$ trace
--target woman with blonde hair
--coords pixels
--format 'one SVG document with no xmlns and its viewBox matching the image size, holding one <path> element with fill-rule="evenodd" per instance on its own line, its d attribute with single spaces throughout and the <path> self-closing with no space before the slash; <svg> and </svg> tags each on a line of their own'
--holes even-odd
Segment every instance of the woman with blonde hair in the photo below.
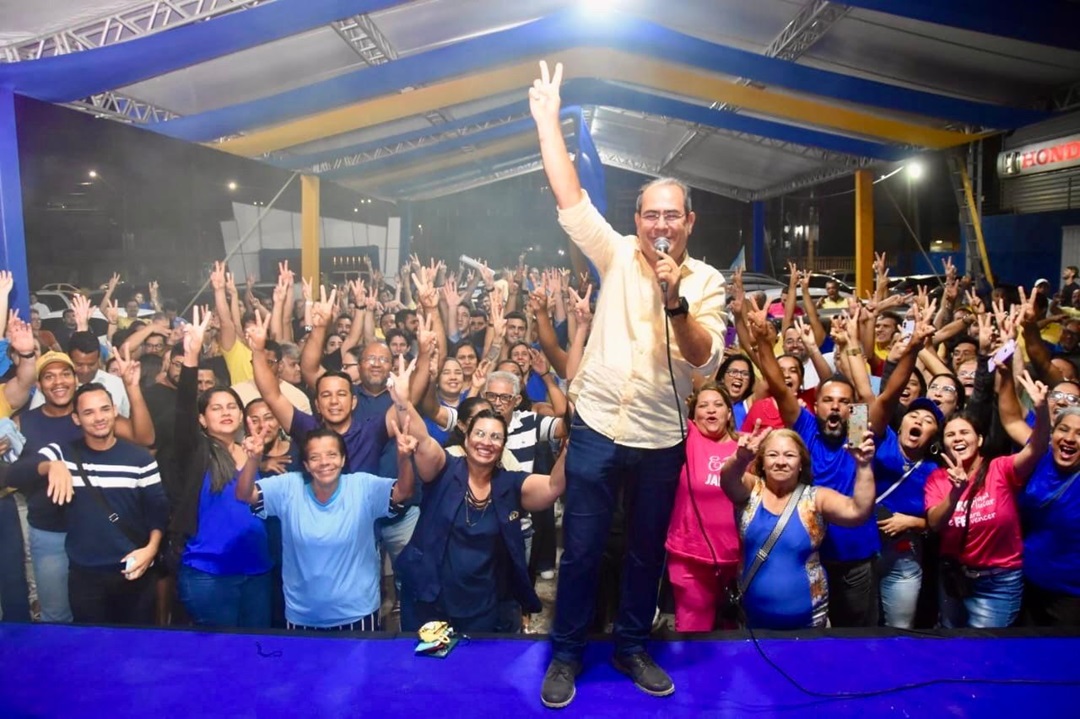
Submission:
<svg viewBox="0 0 1080 719">
<path fill-rule="evenodd" d="M 828 609 L 828 584 L 818 553 L 828 525 L 857 526 L 865 523 L 873 509 L 875 492 L 871 462 L 875 451 L 872 432 L 866 432 L 859 447 L 847 446 L 856 463 L 855 488 L 851 497 L 825 487 L 811 486 L 811 460 L 806 446 L 797 433 L 789 429 L 765 430 L 756 424 L 753 433 L 740 435 L 736 455 L 725 464 L 721 474 L 721 486 L 738 510 L 738 528 L 743 547 L 743 565 L 740 572 L 739 588 L 749 627 L 772 629 L 794 629 L 825 626 Z"/>
</svg>

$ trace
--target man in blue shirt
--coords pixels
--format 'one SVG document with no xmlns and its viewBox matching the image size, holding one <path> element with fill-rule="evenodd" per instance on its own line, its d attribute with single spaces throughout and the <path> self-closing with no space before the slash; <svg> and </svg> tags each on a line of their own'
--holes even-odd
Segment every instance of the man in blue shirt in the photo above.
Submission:
<svg viewBox="0 0 1080 719">
<path fill-rule="evenodd" d="M 813 413 L 801 407 L 794 391 L 785 384 L 782 371 L 768 341 L 769 335 L 764 310 L 750 315 L 751 328 L 758 340 L 758 364 L 776 402 L 783 422 L 798 433 L 810 452 L 814 485 L 829 487 L 851 497 L 854 490 L 855 462 L 845 448 L 852 404 L 856 402 L 856 390 L 850 378 L 839 375 L 823 379 L 818 388 Z M 878 626 L 879 598 L 873 564 L 881 547 L 876 518 L 872 515 L 864 525 L 848 528 L 832 526 L 820 548 L 822 562 L 826 569 L 830 589 L 829 618 L 833 627 Z M 914 365 L 916 354 L 931 330 L 925 321 L 918 328 L 901 360 L 886 386 L 868 409 L 870 429 L 886 425 Z M 853 343 L 842 351 L 849 353 L 852 372 L 865 373 L 866 367 L 861 348 Z"/>
</svg>

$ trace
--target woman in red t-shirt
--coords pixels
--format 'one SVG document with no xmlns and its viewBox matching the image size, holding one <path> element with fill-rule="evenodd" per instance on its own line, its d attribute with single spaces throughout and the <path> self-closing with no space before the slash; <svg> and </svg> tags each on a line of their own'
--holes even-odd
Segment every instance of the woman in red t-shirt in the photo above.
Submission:
<svg viewBox="0 0 1080 719">
<path fill-rule="evenodd" d="M 925 485 L 924 495 L 929 528 L 940 533 L 942 562 L 940 587 L 941 621 L 944 627 L 1006 627 L 1014 622 L 1019 612 L 1023 589 L 1022 562 L 1023 542 L 1015 494 L 1022 489 L 1049 446 L 1049 417 L 1046 402 L 1047 388 L 1025 373 L 1020 381 L 1035 405 L 1036 423 L 1029 443 L 1019 453 L 993 459 L 980 456 L 983 437 L 965 414 L 956 415 L 946 423 L 943 434 L 946 466 L 931 473 Z"/>
<path fill-rule="evenodd" d="M 738 533 L 735 524 L 734 507 L 721 488 L 720 473 L 722 465 L 737 449 L 737 436 L 734 430 L 731 400 L 716 382 L 704 383 L 687 401 L 690 420 L 686 445 L 686 460 L 680 477 L 666 543 L 669 575 L 674 591 L 676 630 L 682 632 L 705 632 L 714 630 L 717 611 L 723 607 L 727 597 L 727 587 L 735 581 L 740 558 Z"/>
</svg>

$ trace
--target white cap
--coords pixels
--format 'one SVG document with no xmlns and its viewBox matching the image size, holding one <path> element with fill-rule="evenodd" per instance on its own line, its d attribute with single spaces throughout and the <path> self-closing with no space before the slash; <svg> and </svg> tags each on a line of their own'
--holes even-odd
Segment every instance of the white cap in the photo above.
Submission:
<svg viewBox="0 0 1080 719">
<path fill-rule="evenodd" d="M 1044 283 L 1048 285 L 1050 284 L 1048 279 L 1043 278 L 1036 280 L 1036 281 L 1033 286 L 1033 287 L 1037 287 L 1039 285 Z"/>
</svg>

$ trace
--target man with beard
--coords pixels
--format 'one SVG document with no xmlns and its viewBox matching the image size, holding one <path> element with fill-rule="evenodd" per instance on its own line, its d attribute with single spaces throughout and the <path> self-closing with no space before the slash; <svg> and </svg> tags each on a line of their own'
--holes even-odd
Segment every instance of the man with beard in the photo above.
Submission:
<svg viewBox="0 0 1080 719">
<path fill-rule="evenodd" d="M 787 384 L 780 366 L 767 343 L 770 334 L 764 309 L 749 313 L 749 327 L 758 341 L 758 364 L 785 424 L 798 433 L 809 450 L 814 484 L 828 487 L 851 497 L 854 489 L 855 463 L 846 446 L 848 420 L 857 395 L 851 380 L 839 374 L 822 380 L 818 389 L 813 413 L 800 407 L 796 393 Z M 880 546 L 876 521 L 872 516 L 864 525 L 851 528 L 832 526 L 821 546 L 821 555 L 830 587 L 829 617 L 832 626 L 841 627 L 857 626 L 872 627 L 878 624 L 878 589 L 874 574 L 874 562 Z M 919 336 L 909 344 L 908 350 L 881 393 L 869 407 L 870 426 L 884 429 L 913 368 L 917 351 L 932 333 L 927 323 L 923 323 Z M 861 348 L 854 342 L 847 350 L 853 367 L 860 371 L 865 367 Z"/>
<path fill-rule="evenodd" d="M 67 526 L 63 512 L 47 498 L 43 483 L 31 482 L 24 491 L 27 499 L 31 559 L 34 567 L 43 621 L 70 622 L 72 618 L 68 595 L 68 557 L 65 548 Z M 38 381 L 44 404 L 21 415 L 18 419 L 21 432 L 27 438 L 22 457 L 31 456 L 50 443 L 66 446 L 83 436 L 79 426 L 73 419 L 77 383 L 76 366 L 70 357 L 62 353 L 48 352 L 37 361 Z M 111 426 L 115 426 L 115 433 L 124 439 L 144 446 L 151 446 L 155 439 L 152 422 L 139 385 L 140 374 L 138 362 L 118 356 L 127 392 L 125 396 L 131 400 L 132 418 L 116 417 Z M 82 386 L 105 387 L 92 382 Z"/>
<path fill-rule="evenodd" d="M 153 575 L 146 574 L 157 556 L 169 511 L 155 460 L 145 448 L 116 437 L 119 419 L 109 393 L 101 384 L 89 383 L 74 391 L 72 418 L 81 435 L 75 442 L 53 442 L 22 460 L 12 469 L 12 481 L 57 505 L 67 505 L 65 515 L 67 530 L 65 546 L 69 569 L 65 582 L 70 600 L 71 619 L 80 623 L 153 624 L 155 589 Z M 137 380 L 137 361 L 124 368 Z"/>
</svg>

